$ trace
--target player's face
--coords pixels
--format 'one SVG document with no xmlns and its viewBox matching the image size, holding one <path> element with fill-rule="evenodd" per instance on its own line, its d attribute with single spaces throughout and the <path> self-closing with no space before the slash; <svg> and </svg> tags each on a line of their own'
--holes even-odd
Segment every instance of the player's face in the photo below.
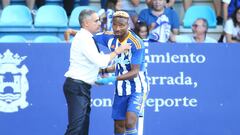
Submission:
<svg viewBox="0 0 240 135">
<path fill-rule="evenodd" d="M 113 26 L 112 24 L 114 35 L 118 37 L 124 37 L 127 33 L 128 35 L 128 27 L 129 27 L 128 23 L 128 19 L 126 18 L 118 17 L 114 17 L 113 20 Z"/>
</svg>

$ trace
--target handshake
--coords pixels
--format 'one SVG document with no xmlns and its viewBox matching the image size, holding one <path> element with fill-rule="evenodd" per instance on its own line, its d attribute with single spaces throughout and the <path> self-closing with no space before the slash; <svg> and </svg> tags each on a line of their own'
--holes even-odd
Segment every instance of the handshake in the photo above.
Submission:
<svg viewBox="0 0 240 135">
<path fill-rule="evenodd" d="M 109 76 L 111 77 L 101 78 L 98 79 L 94 82 L 99 85 L 103 85 L 107 84 L 111 82 L 115 82 L 117 80 L 116 76 Z"/>
</svg>

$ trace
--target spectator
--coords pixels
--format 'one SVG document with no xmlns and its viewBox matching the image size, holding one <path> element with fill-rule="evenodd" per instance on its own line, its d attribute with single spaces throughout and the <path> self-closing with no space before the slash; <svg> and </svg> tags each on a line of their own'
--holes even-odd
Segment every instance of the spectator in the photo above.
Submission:
<svg viewBox="0 0 240 135">
<path fill-rule="evenodd" d="M 25 0 L 27 6 L 32 12 L 36 3 L 37 8 L 38 8 L 43 5 L 45 4 L 45 0 Z M 10 0 L 2 0 L 2 4 L 3 8 L 10 4 Z"/>
<path fill-rule="evenodd" d="M 240 7 L 240 0 L 222 0 L 223 4 L 223 12 L 224 22 L 226 22 L 229 16 L 230 18 L 231 16 L 237 7 Z"/>
<path fill-rule="evenodd" d="M 107 6 L 106 5 L 108 0 L 100 0 L 101 4 L 101 8 L 103 9 L 107 9 Z"/>
<path fill-rule="evenodd" d="M 166 2 L 167 2 L 165 7 L 167 7 L 172 8 L 175 3 L 175 0 L 166 0 Z M 146 3 L 148 7 L 151 7 L 151 0 L 145 0 L 145 4 Z"/>
<path fill-rule="evenodd" d="M 74 4 L 75 0 L 63 0 L 63 6 L 68 16 L 70 16 L 72 11 L 74 7 Z M 89 0 L 80 0 L 79 5 L 84 6 L 90 5 L 89 4 Z"/>
<path fill-rule="evenodd" d="M 24 0 L 26 1 L 26 5 L 30 8 L 29 9 L 33 11 L 34 9 L 35 4 L 37 7 L 38 8 L 45 4 L 45 0 Z"/>
<path fill-rule="evenodd" d="M 239 43 L 240 41 L 240 7 L 238 7 L 234 12 L 232 15 L 232 17 L 227 20 L 225 24 L 224 31 L 225 33 L 225 37 L 224 41 L 230 43 Z"/>
<path fill-rule="evenodd" d="M 107 10 L 109 8 L 108 3 L 110 2 L 114 3 L 114 8 L 115 10 L 115 6 L 118 1 L 119 0 L 100 0 L 101 4 L 101 8 Z"/>
<path fill-rule="evenodd" d="M 119 10 L 127 12 L 130 16 L 131 17 L 130 24 L 130 28 L 133 29 L 134 29 L 136 22 L 137 24 L 138 15 L 135 9 L 140 3 L 140 0 L 118 0 L 117 4 L 116 5 L 116 10 Z"/>
<path fill-rule="evenodd" d="M 136 25 L 135 29 L 135 33 L 142 39 L 147 39 L 148 37 L 149 31 L 146 23 L 144 22 L 138 21 L 138 23 Z"/>
<path fill-rule="evenodd" d="M 213 5 L 217 16 L 216 20 L 217 18 L 217 24 L 220 25 L 223 23 L 223 19 L 221 13 L 221 0 L 213 0 Z M 192 4 L 192 0 L 183 0 L 183 5 L 185 12 Z"/>
<path fill-rule="evenodd" d="M 173 9 L 164 7 L 166 4 L 166 0 L 152 0 L 151 2 L 152 8 L 145 9 L 141 11 L 139 17 L 139 21 L 147 22 L 145 23 L 149 26 L 149 31 L 150 33 L 149 38 L 155 40 L 155 41 L 164 42 L 168 41 L 168 40 L 170 33 L 171 32 L 175 34 L 178 34 L 179 32 L 179 18 L 177 14 Z"/>
<path fill-rule="evenodd" d="M 2 8 L 4 8 L 8 5 L 10 4 L 10 0 L 2 0 Z"/>
<path fill-rule="evenodd" d="M 174 4 L 175 4 L 175 0 L 166 0 L 167 3 L 166 3 L 165 7 L 173 8 Z"/>
<path fill-rule="evenodd" d="M 192 26 L 192 28 L 193 34 L 191 35 L 176 35 L 172 34 L 170 37 L 170 38 L 172 42 L 181 43 L 217 43 L 217 41 L 216 40 L 211 38 L 207 36 L 208 24 L 206 19 L 202 18 L 197 18 L 199 19 L 196 19 Z"/>
<path fill-rule="evenodd" d="M 100 17 L 101 23 L 101 31 L 112 31 L 112 17 L 115 10 L 115 6 L 117 2 L 117 0 L 107 0 L 106 4 L 105 8 L 106 6 L 106 9 L 102 9 L 98 11 L 98 13 Z"/>
<path fill-rule="evenodd" d="M 147 3 L 148 8 L 151 8 L 152 7 L 151 0 L 145 0 L 146 5 Z"/>
<path fill-rule="evenodd" d="M 148 26 L 151 31 L 156 24 L 156 22 L 159 16 L 166 15 L 168 17 L 170 25 L 171 25 L 171 29 L 174 34 L 178 34 L 179 32 L 179 18 L 176 12 L 173 10 L 169 8 L 165 8 L 166 0 L 152 0 L 151 2 L 152 8 L 144 9 L 140 12 L 138 20 L 145 22 Z"/>
</svg>

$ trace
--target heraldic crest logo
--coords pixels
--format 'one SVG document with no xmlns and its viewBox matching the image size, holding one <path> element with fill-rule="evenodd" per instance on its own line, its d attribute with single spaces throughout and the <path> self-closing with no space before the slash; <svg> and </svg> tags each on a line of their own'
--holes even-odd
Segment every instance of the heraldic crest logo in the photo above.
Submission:
<svg viewBox="0 0 240 135">
<path fill-rule="evenodd" d="M 0 52 L 0 112 L 11 113 L 19 111 L 19 107 L 22 109 L 26 108 L 29 104 L 26 100 L 26 95 L 29 88 L 28 79 L 27 81 L 26 75 L 28 72 L 28 68 L 24 65 L 21 66 L 20 63 L 28 57 L 26 56 L 21 57 L 17 54 L 14 55 L 9 49 L 5 51 L 3 55 Z"/>
</svg>

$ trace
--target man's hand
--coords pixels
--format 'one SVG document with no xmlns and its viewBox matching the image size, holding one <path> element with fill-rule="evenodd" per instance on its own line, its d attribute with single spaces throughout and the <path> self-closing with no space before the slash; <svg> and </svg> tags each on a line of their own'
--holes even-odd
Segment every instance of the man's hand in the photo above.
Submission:
<svg viewBox="0 0 240 135">
<path fill-rule="evenodd" d="M 128 43 L 120 46 L 116 49 L 115 48 L 115 52 L 118 54 L 122 54 L 121 53 L 129 50 L 130 48 L 131 50 L 131 44 Z"/>
<path fill-rule="evenodd" d="M 107 84 L 111 82 L 115 82 L 117 80 L 116 77 L 117 76 L 109 76 L 111 77 L 101 78 L 94 82 L 99 85 L 103 85 Z"/>
</svg>

